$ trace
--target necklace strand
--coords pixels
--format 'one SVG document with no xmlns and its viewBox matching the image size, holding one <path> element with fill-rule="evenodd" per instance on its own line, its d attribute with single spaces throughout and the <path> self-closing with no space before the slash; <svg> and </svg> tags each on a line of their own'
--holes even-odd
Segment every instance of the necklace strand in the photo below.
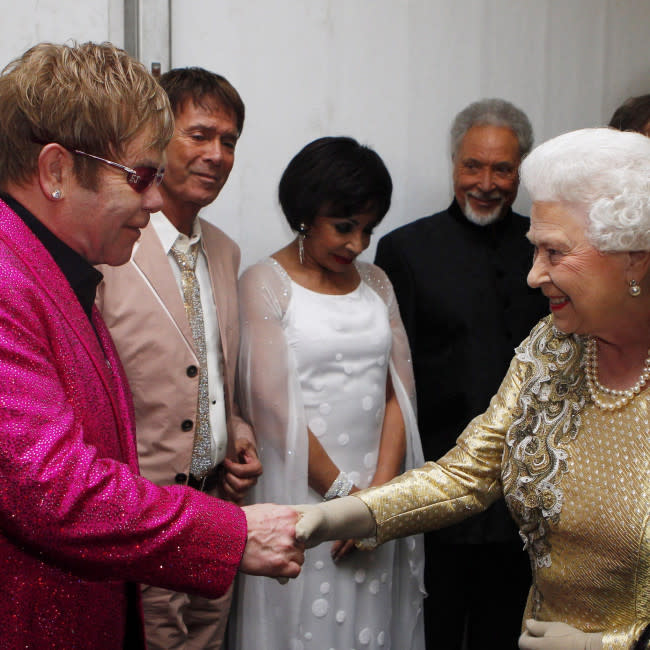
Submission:
<svg viewBox="0 0 650 650">
<path fill-rule="evenodd" d="M 650 348 L 644 363 L 643 370 L 636 383 L 630 388 L 622 390 L 608 388 L 599 383 L 598 366 L 597 341 L 594 337 L 589 337 L 586 346 L 586 378 L 588 391 L 592 400 L 599 409 L 614 411 L 626 405 L 641 392 L 650 379 Z M 603 401 L 601 394 L 607 395 L 609 399 Z"/>
</svg>

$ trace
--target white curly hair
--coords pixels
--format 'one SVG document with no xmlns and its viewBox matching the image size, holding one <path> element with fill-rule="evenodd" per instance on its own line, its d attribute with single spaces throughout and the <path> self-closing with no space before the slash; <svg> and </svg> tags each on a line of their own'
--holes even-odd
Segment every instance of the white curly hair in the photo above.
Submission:
<svg viewBox="0 0 650 650">
<path fill-rule="evenodd" d="M 523 162 L 520 169 L 521 179 L 534 202 L 542 201 L 576 203 L 585 211 L 588 220 L 587 237 L 595 248 L 603 252 L 650 251 L 650 139 L 638 133 L 622 132 L 608 128 L 590 128 L 569 132 L 551 139 L 535 148 Z"/>
</svg>

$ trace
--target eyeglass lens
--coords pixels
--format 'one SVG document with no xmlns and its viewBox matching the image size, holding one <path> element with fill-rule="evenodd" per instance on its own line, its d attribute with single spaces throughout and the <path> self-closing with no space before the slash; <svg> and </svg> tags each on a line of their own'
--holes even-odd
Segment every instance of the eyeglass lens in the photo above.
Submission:
<svg viewBox="0 0 650 650">
<path fill-rule="evenodd" d="M 135 191 L 139 193 L 143 192 L 155 182 L 156 185 L 160 185 L 164 175 L 164 170 L 159 170 L 153 167 L 134 167 L 135 174 L 127 172 L 127 179 Z"/>
</svg>

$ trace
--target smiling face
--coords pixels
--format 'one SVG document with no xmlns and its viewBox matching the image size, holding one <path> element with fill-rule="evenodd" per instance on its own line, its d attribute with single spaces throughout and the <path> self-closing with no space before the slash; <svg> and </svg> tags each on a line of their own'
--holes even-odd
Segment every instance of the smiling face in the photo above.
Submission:
<svg viewBox="0 0 650 650">
<path fill-rule="evenodd" d="M 531 214 L 531 226 L 527 236 L 535 247 L 534 262 L 528 277 L 528 284 L 534 288 L 540 288 L 549 301 L 554 323 L 561 332 L 594 335 L 606 339 L 624 326 L 631 299 L 628 293 L 626 272 L 628 259 L 628 253 L 601 253 L 591 245 L 586 236 L 587 218 L 577 207 L 571 204 L 552 202 L 534 202 Z"/>
<path fill-rule="evenodd" d="M 455 196 L 465 216 L 471 221 L 480 225 L 486 225 L 498 219 L 512 204 L 516 198 L 519 180 L 518 171 L 520 162 L 519 145 L 516 135 L 510 128 L 500 126 L 482 125 L 472 127 L 466 132 L 454 157 L 453 178 Z"/>
<path fill-rule="evenodd" d="M 316 216 L 304 241 L 305 266 L 330 271 L 336 273 L 348 272 L 355 258 L 368 247 L 373 229 L 377 221 L 376 214 L 366 213 L 343 218 L 324 216 Z"/>
<path fill-rule="evenodd" d="M 141 193 L 136 192 L 128 181 L 124 171 L 98 162 L 96 189 L 90 189 L 81 185 L 73 174 L 67 188 L 63 190 L 65 227 L 64 241 L 92 264 L 105 263 L 114 266 L 126 263 L 130 258 L 133 247 L 140 235 L 140 230 L 148 224 L 150 213 L 160 210 L 163 204 L 159 186 L 153 183 Z M 145 149 L 146 143 L 152 140 L 147 132 L 135 137 L 126 148 L 124 158 L 116 161 L 129 167 L 149 166 L 160 168 L 164 158 L 163 153 Z"/>
<path fill-rule="evenodd" d="M 203 106 L 195 104 L 192 99 L 188 99 L 181 106 L 175 118 L 175 131 L 167 150 L 167 165 L 162 187 L 165 214 L 182 233 L 190 230 L 198 210 L 215 200 L 228 178 L 233 165 L 238 134 L 236 117 L 234 111 L 227 109 L 212 101 Z"/>
</svg>

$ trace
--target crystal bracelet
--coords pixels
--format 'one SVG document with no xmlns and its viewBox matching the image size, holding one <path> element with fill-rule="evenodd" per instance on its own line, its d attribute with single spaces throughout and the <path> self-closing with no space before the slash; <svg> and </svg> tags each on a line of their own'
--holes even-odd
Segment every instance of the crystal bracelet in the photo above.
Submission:
<svg viewBox="0 0 650 650">
<path fill-rule="evenodd" d="M 346 473 L 341 471 L 329 488 L 323 498 L 326 501 L 339 497 L 343 497 L 348 495 L 354 485 L 353 481 Z"/>
</svg>

